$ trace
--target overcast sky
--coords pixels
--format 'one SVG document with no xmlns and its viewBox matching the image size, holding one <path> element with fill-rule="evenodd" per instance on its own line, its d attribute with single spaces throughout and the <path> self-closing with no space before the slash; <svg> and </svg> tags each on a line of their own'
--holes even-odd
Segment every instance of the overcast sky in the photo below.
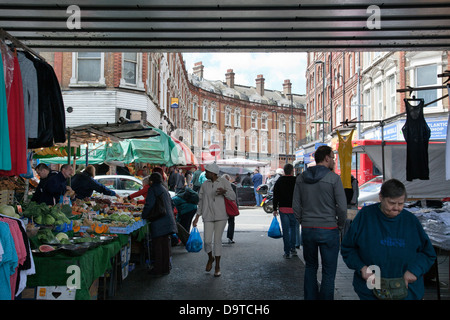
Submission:
<svg viewBox="0 0 450 320">
<path fill-rule="evenodd" d="M 204 78 L 210 80 L 218 80 L 225 81 L 225 75 L 228 69 L 232 69 L 235 74 L 235 84 L 251 86 L 255 87 L 255 80 L 258 74 L 263 74 L 265 81 L 265 88 L 268 89 L 282 91 L 283 89 L 282 85 L 285 79 L 289 79 L 292 84 L 292 92 L 298 94 L 306 94 L 306 82 L 305 78 L 306 64 L 306 53 L 246 53 L 224 52 L 222 53 L 183 53 L 183 57 L 186 63 L 187 72 L 192 74 L 194 64 L 201 61 L 204 66 Z"/>
</svg>

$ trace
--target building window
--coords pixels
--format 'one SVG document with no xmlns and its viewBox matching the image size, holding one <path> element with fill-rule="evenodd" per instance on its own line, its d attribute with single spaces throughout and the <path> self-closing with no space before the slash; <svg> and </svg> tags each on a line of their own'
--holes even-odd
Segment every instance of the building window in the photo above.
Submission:
<svg viewBox="0 0 450 320">
<path fill-rule="evenodd" d="M 285 116 L 281 116 L 279 122 L 280 122 L 280 126 L 279 128 L 281 133 L 286 133 L 286 121 L 284 117 Z"/>
<path fill-rule="evenodd" d="M 251 114 L 251 129 L 258 129 L 257 124 L 257 115 L 256 111 L 253 111 Z"/>
<path fill-rule="evenodd" d="M 371 116 L 371 97 L 370 90 L 368 90 L 363 93 L 363 120 L 364 120 L 368 121 L 372 119 Z M 368 126 L 367 124 L 366 126 Z"/>
<path fill-rule="evenodd" d="M 231 134 L 230 130 L 227 130 L 225 134 L 225 139 L 224 143 L 225 147 L 225 150 L 231 150 Z"/>
<path fill-rule="evenodd" d="M 202 131 L 202 142 L 203 148 L 207 148 L 208 146 L 208 139 L 207 134 L 208 130 L 205 128 L 203 128 Z"/>
<path fill-rule="evenodd" d="M 193 119 L 198 119 L 198 108 L 197 103 L 194 102 L 192 105 L 192 115 Z"/>
<path fill-rule="evenodd" d="M 122 77 L 120 80 L 120 86 L 135 89 L 145 89 L 142 81 L 142 71 L 141 67 L 142 57 L 142 53 L 126 52 L 122 54 Z"/>
<path fill-rule="evenodd" d="M 286 154 L 286 145 L 285 147 L 286 141 L 285 136 L 280 136 L 279 143 L 279 154 Z"/>
<path fill-rule="evenodd" d="M 148 77 L 147 90 L 150 95 L 155 99 L 158 97 L 158 80 L 159 74 L 157 62 L 158 61 L 154 61 L 155 57 L 154 55 L 149 53 L 148 56 Z"/>
<path fill-rule="evenodd" d="M 72 54 L 72 76 L 70 80 L 70 85 L 73 86 L 79 85 L 80 86 L 105 86 L 104 69 L 104 53 L 96 52 L 76 52 Z"/>
<path fill-rule="evenodd" d="M 254 153 L 258 152 L 258 141 L 257 133 L 256 131 L 252 131 L 251 136 L 251 152 L 255 152 Z"/>
<path fill-rule="evenodd" d="M 241 111 L 240 109 L 236 109 L 235 112 L 235 127 L 236 127 L 240 128 L 241 126 Z"/>
<path fill-rule="evenodd" d="M 416 87 L 430 86 L 437 85 L 437 76 L 438 72 L 436 64 L 430 65 L 420 66 L 415 69 L 415 79 Z M 421 91 L 416 91 L 416 98 L 423 98 L 426 103 L 433 101 L 437 99 L 437 90 L 425 90 Z M 436 101 L 428 107 L 435 107 L 438 105 Z"/>
<path fill-rule="evenodd" d="M 353 119 L 357 117 L 357 107 L 358 109 L 357 102 L 357 98 L 355 94 L 351 99 L 351 117 L 349 118 Z"/>
<path fill-rule="evenodd" d="M 341 107 L 342 106 L 338 105 L 335 110 L 336 114 L 336 126 L 337 126 L 341 125 L 342 117 L 342 112 Z"/>
<path fill-rule="evenodd" d="M 382 88 L 381 83 L 377 83 L 375 86 L 375 101 L 374 118 L 375 120 L 379 120 L 382 116 L 383 100 Z"/>
<path fill-rule="evenodd" d="M 228 105 L 225 110 L 225 125 L 227 126 L 231 126 L 231 109 Z"/>
<path fill-rule="evenodd" d="M 211 123 L 216 123 L 216 109 L 215 107 L 211 107 Z"/>
<path fill-rule="evenodd" d="M 208 107 L 205 105 L 203 105 L 203 110 L 202 119 L 203 121 L 207 121 L 208 119 Z"/>
<path fill-rule="evenodd" d="M 268 117 L 266 113 L 263 113 L 261 117 L 261 130 L 267 131 L 268 129 Z"/>
<path fill-rule="evenodd" d="M 268 139 L 267 132 L 262 132 L 261 135 L 261 143 L 260 141 L 261 148 L 260 152 L 263 153 L 267 153 L 268 147 Z"/>
<path fill-rule="evenodd" d="M 238 130 L 235 132 L 234 139 L 234 143 L 235 151 L 240 151 L 241 148 L 240 147 L 241 143 L 240 142 L 241 137 L 240 134 L 241 133 L 240 130 Z"/>
<path fill-rule="evenodd" d="M 392 116 L 396 114 L 396 84 L 395 75 L 393 75 L 388 78 L 389 93 L 388 106 L 388 116 Z"/>
</svg>

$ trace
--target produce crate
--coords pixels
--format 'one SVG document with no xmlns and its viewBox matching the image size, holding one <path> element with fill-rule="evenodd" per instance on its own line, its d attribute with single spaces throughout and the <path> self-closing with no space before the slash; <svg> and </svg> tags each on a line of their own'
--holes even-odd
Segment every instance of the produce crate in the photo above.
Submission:
<svg viewBox="0 0 450 320">
<path fill-rule="evenodd" d="M 13 204 L 14 200 L 14 190 L 0 190 L 0 205 L 9 205 Z"/>
</svg>

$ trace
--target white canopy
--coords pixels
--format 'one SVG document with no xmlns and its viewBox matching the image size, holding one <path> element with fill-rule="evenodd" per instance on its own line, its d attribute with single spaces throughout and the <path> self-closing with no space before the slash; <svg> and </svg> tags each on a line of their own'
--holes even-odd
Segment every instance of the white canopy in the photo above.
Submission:
<svg viewBox="0 0 450 320">
<path fill-rule="evenodd" d="M 254 160 L 242 158 L 232 158 L 228 159 L 217 159 L 216 163 L 220 166 L 230 166 L 249 167 L 263 167 L 269 164 L 269 163 L 261 161 Z M 214 160 L 210 160 L 205 162 L 205 164 L 212 163 L 214 162 Z"/>
<path fill-rule="evenodd" d="M 384 175 L 386 180 L 393 178 L 400 180 L 405 184 L 409 198 L 414 199 L 437 199 L 450 197 L 450 180 L 446 180 L 445 167 L 445 150 L 446 144 L 442 142 L 430 142 L 428 147 L 429 161 L 429 172 L 430 170 L 429 180 L 420 180 L 416 179 L 412 181 L 406 181 L 406 143 L 397 141 L 387 141 L 384 148 L 385 158 L 385 170 Z M 382 153 L 381 145 L 361 145 L 353 148 L 353 152 L 362 152 L 366 153 L 380 171 L 382 170 Z"/>
</svg>

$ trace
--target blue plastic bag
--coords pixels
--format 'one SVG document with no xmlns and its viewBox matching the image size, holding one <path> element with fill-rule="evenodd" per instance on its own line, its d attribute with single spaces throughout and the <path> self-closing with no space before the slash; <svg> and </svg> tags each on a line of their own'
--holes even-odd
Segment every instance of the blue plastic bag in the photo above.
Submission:
<svg viewBox="0 0 450 320">
<path fill-rule="evenodd" d="M 192 228 L 192 229 L 187 242 L 186 245 L 186 250 L 189 252 L 199 252 L 202 248 L 203 242 L 197 227 Z"/>
<path fill-rule="evenodd" d="M 268 231 L 268 236 L 272 238 L 277 239 L 282 237 L 282 233 L 281 230 L 280 225 L 277 218 L 274 216 L 272 220 L 271 224 Z"/>
</svg>

